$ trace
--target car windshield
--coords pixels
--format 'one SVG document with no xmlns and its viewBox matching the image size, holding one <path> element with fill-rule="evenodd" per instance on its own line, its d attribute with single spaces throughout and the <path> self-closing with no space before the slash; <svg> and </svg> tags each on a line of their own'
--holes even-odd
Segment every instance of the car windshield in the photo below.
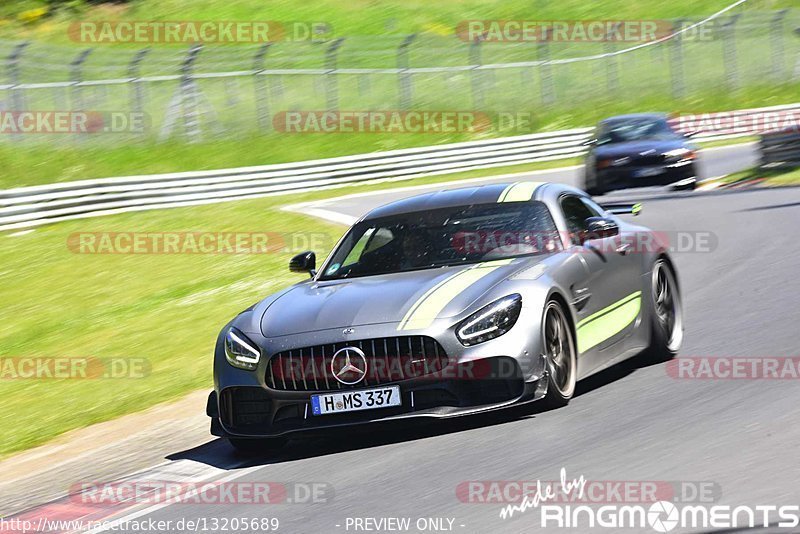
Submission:
<svg viewBox="0 0 800 534">
<path fill-rule="evenodd" d="M 360 222 L 351 229 L 335 251 L 321 276 L 322 280 L 348 278 L 426 269 L 516 257 L 550 253 L 560 249 L 561 243 L 554 223 L 547 207 L 542 202 L 534 201 L 449 207 L 420 212 L 414 212 Z"/>
<path fill-rule="evenodd" d="M 678 136 L 665 119 L 645 118 L 629 118 L 605 122 L 600 125 L 597 137 L 597 144 L 602 145 L 635 141 L 650 140 L 663 140 L 676 138 Z"/>
</svg>

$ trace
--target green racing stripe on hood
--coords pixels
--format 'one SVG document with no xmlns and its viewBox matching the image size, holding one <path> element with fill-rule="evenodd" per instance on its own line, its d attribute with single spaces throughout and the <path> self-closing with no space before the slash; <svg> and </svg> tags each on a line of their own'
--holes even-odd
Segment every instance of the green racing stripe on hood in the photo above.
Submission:
<svg viewBox="0 0 800 534">
<path fill-rule="evenodd" d="M 398 326 L 396 330 L 410 330 L 426 328 L 431 325 L 445 307 L 458 295 L 471 285 L 501 266 L 510 264 L 513 260 L 512 258 L 476 264 L 444 280 L 424 294 L 408 311 Z"/>
</svg>

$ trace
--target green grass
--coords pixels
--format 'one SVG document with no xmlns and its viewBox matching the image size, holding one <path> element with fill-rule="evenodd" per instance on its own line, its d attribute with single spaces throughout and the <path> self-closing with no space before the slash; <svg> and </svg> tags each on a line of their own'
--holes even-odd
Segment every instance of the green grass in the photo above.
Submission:
<svg viewBox="0 0 800 534">
<path fill-rule="evenodd" d="M 765 169 L 756 168 L 732 174 L 722 178 L 722 183 L 727 184 L 741 183 L 759 180 L 759 185 L 768 187 L 783 186 L 793 186 L 800 185 L 800 169 Z"/>
<path fill-rule="evenodd" d="M 410 0 L 390 4 L 373 0 L 359 0 L 343 3 L 336 0 L 318 0 L 311 2 L 280 0 L 265 2 L 257 0 L 229 0 L 225 2 L 214 0 L 132 0 L 127 6 L 111 3 L 90 9 L 80 1 L 69 2 L 71 9 L 63 9 L 33 24 L 27 24 L 18 19 L 21 13 L 48 4 L 45 0 L 5 0 L 0 7 L 0 17 L 7 18 L 6 31 L 36 38 L 63 39 L 63 25 L 70 21 L 83 19 L 110 20 L 124 18 L 138 20 L 262 20 L 285 21 L 322 21 L 330 23 L 338 34 L 362 34 L 409 33 L 422 31 L 449 32 L 459 21 L 471 19 L 614 19 L 645 17 L 660 18 L 707 15 L 731 2 L 724 0 L 678 0 L 670 2 L 611 0 L 602 2 L 526 0 L 491 1 L 481 0 L 449 0 L 433 3 L 423 0 Z M 755 0 L 748 4 L 750 9 L 771 9 L 794 6 L 792 0 Z"/>
</svg>

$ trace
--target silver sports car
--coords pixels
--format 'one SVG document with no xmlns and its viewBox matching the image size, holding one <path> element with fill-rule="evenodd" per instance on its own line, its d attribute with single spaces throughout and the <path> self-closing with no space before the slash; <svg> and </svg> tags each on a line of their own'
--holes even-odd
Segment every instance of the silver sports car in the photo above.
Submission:
<svg viewBox="0 0 800 534">
<path fill-rule="evenodd" d="M 618 215 L 639 213 L 640 205 L 598 205 L 583 191 L 557 183 L 521 182 L 438 191 L 402 200 L 374 209 L 353 225 L 318 269 L 313 251 L 292 258 L 289 269 L 311 277 L 268 297 L 235 317 L 221 332 L 216 345 L 214 367 L 215 388 L 207 405 L 213 435 L 226 436 L 239 451 L 257 451 L 278 446 L 290 435 L 336 427 L 417 417 L 440 418 L 464 415 L 537 401 L 549 408 L 566 405 L 574 393 L 577 381 L 643 351 L 650 357 L 665 359 L 675 354 L 683 340 L 683 320 L 677 275 L 666 246 L 654 232 L 621 219 Z"/>
</svg>

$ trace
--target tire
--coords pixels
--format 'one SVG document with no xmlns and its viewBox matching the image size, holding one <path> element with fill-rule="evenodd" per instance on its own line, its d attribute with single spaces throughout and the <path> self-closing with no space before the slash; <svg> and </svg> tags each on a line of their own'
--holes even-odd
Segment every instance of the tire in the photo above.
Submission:
<svg viewBox="0 0 800 534">
<path fill-rule="evenodd" d="M 263 455 L 280 451 L 284 447 L 288 440 L 285 438 L 263 438 L 257 439 L 235 438 L 229 438 L 229 442 L 237 453 L 244 456 L 250 456 Z"/>
<path fill-rule="evenodd" d="M 600 196 L 604 194 L 604 189 L 598 181 L 596 171 L 590 169 L 589 165 L 584 165 L 584 171 L 583 188 L 590 196 Z"/>
<path fill-rule="evenodd" d="M 544 398 L 540 401 L 545 409 L 553 409 L 562 407 L 568 404 L 574 393 L 577 380 L 577 354 L 574 334 L 562 305 L 557 300 L 550 300 L 545 307 L 542 319 L 542 338 L 547 368 L 547 391 Z"/>
<path fill-rule="evenodd" d="M 654 264 L 652 269 L 649 292 L 652 310 L 650 325 L 651 331 L 651 340 L 648 352 L 652 361 L 657 362 L 671 360 L 678 352 L 683 342 L 683 319 L 682 300 L 674 273 L 668 262 L 660 257 Z"/>
</svg>

